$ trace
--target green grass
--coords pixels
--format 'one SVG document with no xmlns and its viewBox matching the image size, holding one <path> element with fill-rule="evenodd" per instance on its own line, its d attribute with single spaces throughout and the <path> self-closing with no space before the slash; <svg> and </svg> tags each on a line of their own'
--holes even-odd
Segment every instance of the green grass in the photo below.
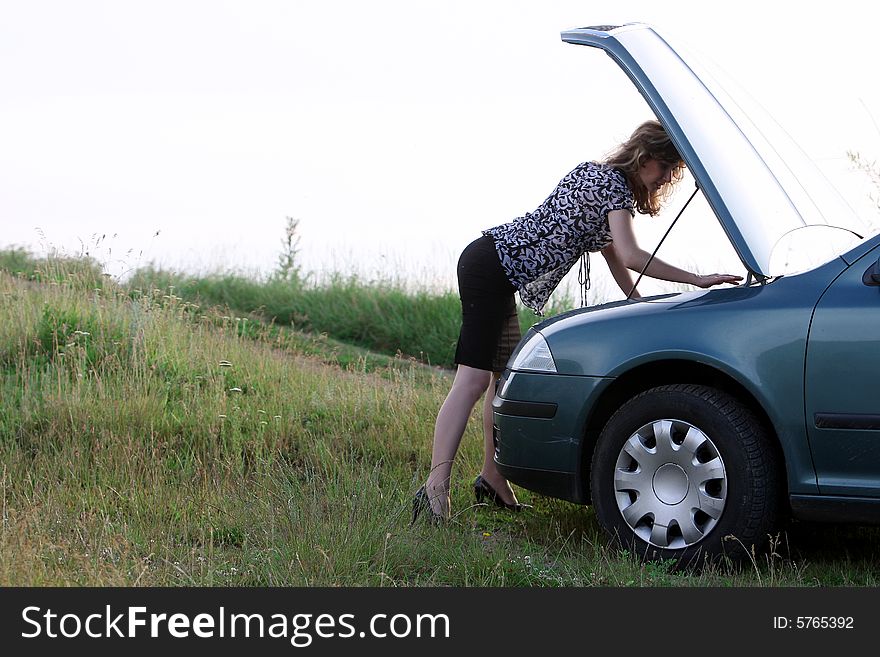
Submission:
<svg viewBox="0 0 880 657">
<path fill-rule="evenodd" d="M 476 415 L 468 427 L 453 475 L 454 521 L 445 527 L 408 526 L 412 494 L 427 475 L 434 419 L 450 384 L 450 373 L 412 360 L 355 349 L 329 337 L 305 333 L 185 300 L 176 289 L 118 287 L 79 262 L 52 262 L 41 275 L 0 273 L 0 585 L 247 586 L 755 586 L 878 585 L 877 529 L 794 525 L 777 539 L 774 552 L 741 569 L 722 564 L 695 574 L 675 573 L 669 564 L 646 564 L 607 545 L 590 509 L 517 491 L 535 509 L 516 515 L 475 505 L 468 484 L 480 467 L 482 443 Z"/>
<path fill-rule="evenodd" d="M 366 282 L 355 276 L 334 276 L 319 285 L 296 279 L 292 281 L 276 278 L 261 280 L 231 272 L 193 276 L 146 267 L 135 272 L 126 285 L 133 290 L 171 290 L 182 298 L 201 305 L 224 306 L 238 313 L 251 315 L 264 321 L 286 326 L 387 355 L 399 355 L 437 366 L 452 368 L 462 309 L 457 293 L 452 291 L 439 292 L 426 289 L 410 289 L 403 283 L 391 280 Z M 526 309 L 520 309 L 519 316 L 523 333 L 541 318 Z M 549 308 L 549 315 L 569 309 L 564 303 Z"/>
<path fill-rule="evenodd" d="M 135 270 L 123 287 L 134 297 L 159 293 L 172 295 L 201 306 L 226 308 L 227 314 L 295 330 L 304 344 L 320 340 L 334 344 L 342 365 L 362 357 L 372 361 L 379 355 L 406 358 L 444 368 L 452 368 L 461 315 L 458 293 L 411 286 L 394 279 L 364 281 L 356 275 L 346 277 L 335 275 L 319 283 L 312 282 L 309 277 L 291 277 L 271 276 L 262 280 L 236 272 L 213 272 L 197 276 L 148 266 Z M 84 287 L 101 287 L 109 283 L 98 263 L 88 258 L 36 258 L 23 249 L 11 248 L 0 252 L 0 269 L 37 281 L 56 280 L 73 277 Z M 522 333 L 541 319 L 528 309 L 520 308 L 519 315 Z M 571 304 L 564 301 L 552 301 L 546 312 L 548 316 L 571 309 Z"/>
<path fill-rule="evenodd" d="M 258 281 L 235 273 L 219 273 L 196 278 L 147 268 L 136 272 L 128 286 L 134 289 L 173 289 L 175 294 L 199 304 L 226 306 L 238 313 L 255 315 L 267 321 L 316 334 L 324 334 L 334 339 L 377 352 L 392 355 L 399 353 L 438 365 L 452 365 L 460 313 L 458 297 L 451 293 L 437 295 L 419 291 L 411 292 L 392 285 L 367 285 L 353 277 L 336 279 L 319 287 L 281 280 Z"/>
</svg>

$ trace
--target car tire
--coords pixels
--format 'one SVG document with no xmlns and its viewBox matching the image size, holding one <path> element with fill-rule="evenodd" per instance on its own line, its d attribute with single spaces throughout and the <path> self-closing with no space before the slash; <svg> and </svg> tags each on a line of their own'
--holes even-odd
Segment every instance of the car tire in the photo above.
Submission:
<svg viewBox="0 0 880 657">
<path fill-rule="evenodd" d="M 672 559 L 687 567 L 724 556 L 740 562 L 761 550 L 776 527 L 779 504 L 778 460 L 765 427 L 745 405 L 725 392 L 704 385 L 678 384 L 652 388 L 630 399 L 615 412 L 601 431 L 591 463 L 590 480 L 592 498 L 599 523 L 620 545 L 646 560 Z"/>
</svg>

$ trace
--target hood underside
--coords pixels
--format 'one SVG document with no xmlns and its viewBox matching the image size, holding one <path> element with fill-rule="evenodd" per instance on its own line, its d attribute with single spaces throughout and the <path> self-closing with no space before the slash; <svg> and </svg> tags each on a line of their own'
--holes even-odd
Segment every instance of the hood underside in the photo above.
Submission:
<svg viewBox="0 0 880 657">
<path fill-rule="evenodd" d="M 741 99 L 734 100 L 713 76 L 682 48 L 675 49 L 650 26 L 642 24 L 589 27 L 562 32 L 564 42 L 595 47 L 606 52 L 629 77 L 666 129 L 747 270 L 762 279 L 785 272 L 774 272 L 771 263 L 772 250 L 786 234 L 809 225 L 827 225 L 827 220 L 815 201 L 814 184 L 828 184 L 811 162 L 797 162 L 795 167 L 781 156 L 798 149 L 789 143 L 782 147 L 767 138 L 743 109 L 749 104 Z M 804 167 L 812 172 L 808 186 L 803 174 Z"/>
</svg>

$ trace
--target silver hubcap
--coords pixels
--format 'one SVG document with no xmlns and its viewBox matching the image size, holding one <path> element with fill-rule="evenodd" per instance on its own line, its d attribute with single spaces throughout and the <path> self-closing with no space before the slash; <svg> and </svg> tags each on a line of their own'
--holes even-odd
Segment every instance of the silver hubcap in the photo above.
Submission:
<svg viewBox="0 0 880 657">
<path fill-rule="evenodd" d="M 697 543 L 712 530 L 722 514 L 727 496 L 727 479 L 724 463 L 714 443 L 700 430 L 687 422 L 671 419 L 662 419 L 646 424 L 637 430 L 624 444 L 617 459 L 614 476 L 614 488 L 617 505 L 625 521 L 635 534 L 648 543 L 661 548 L 682 549 Z"/>
</svg>

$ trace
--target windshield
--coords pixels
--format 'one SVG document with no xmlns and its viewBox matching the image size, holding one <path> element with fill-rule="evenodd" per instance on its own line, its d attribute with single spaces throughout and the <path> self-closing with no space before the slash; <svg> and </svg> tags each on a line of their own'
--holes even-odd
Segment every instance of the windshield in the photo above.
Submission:
<svg viewBox="0 0 880 657">
<path fill-rule="evenodd" d="M 861 236 L 848 229 L 824 224 L 813 224 L 791 231 L 780 237 L 771 251 L 770 264 L 771 270 L 778 275 L 791 275 L 815 268 L 849 251 L 862 241 Z"/>
</svg>

